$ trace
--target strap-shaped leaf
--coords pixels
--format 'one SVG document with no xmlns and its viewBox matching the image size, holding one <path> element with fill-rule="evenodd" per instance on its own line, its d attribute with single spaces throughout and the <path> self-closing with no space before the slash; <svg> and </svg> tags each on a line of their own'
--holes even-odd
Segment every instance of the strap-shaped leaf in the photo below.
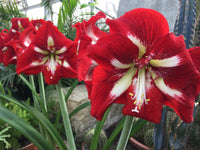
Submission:
<svg viewBox="0 0 200 150">
<path fill-rule="evenodd" d="M 12 97 L 2 93 L 0 93 L 0 97 L 10 101 L 16 104 L 32 114 L 39 122 L 43 126 L 47 129 L 47 130 L 58 145 L 61 150 L 66 150 L 67 148 L 63 140 L 59 134 L 56 129 L 44 114 L 39 111 L 31 106 L 25 103 L 23 104 L 21 103 L 16 99 Z"/>
<path fill-rule="evenodd" d="M 0 116 L 1 120 L 5 121 L 6 122 L 11 126 L 16 129 L 20 132 L 32 142 L 41 150 L 54 150 L 53 146 L 47 141 L 46 140 L 43 136 L 40 135 L 40 133 L 25 121 L 21 118 L 15 114 L 6 109 L 2 107 L 0 107 Z"/>
</svg>

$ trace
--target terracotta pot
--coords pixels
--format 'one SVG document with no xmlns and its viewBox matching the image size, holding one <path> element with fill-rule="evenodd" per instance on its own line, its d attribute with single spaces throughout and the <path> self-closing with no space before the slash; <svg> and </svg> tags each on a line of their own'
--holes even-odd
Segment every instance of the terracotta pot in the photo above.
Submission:
<svg viewBox="0 0 200 150">
<path fill-rule="evenodd" d="M 131 137 L 129 140 L 132 145 L 139 150 L 150 150 L 152 149 L 139 142 L 138 141 Z"/>
<path fill-rule="evenodd" d="M 40 150 L 32 143 L 30 143 L 30 144 L 20 149 L 23 150 Z"/>
</svg>

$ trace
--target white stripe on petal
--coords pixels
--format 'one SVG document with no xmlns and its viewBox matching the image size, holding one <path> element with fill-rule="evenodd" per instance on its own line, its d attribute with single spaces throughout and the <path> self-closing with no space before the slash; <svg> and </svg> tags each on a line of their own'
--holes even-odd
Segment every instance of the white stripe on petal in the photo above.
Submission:
<svg viewBox="0 0 200 150">
<path fill-rule="evenodd" d="M 17 24 L 18 24 L 20 30 L 23 30 L 23 25 L 22 27 L 21 21 L 18 20 Z"/>
<path fill-rule="evenodd" d="M 64 60 L 63 65 L 65 68 L 70 68 L 70 66 L 68 62 L 66 60 L 65 62 Z"/>
<path fill-rule="evenodd" d="M 113 59 L 112 58 L 111 63 L 114 67 L 124 69 L 129 68 L 134 65 L 132 64 L 124 64 L 117 60 L 118 59 Z"/>
<path fill-rule="evenodd" d="M 155 83 L 158 88 L 164 93 L 172 97 L 178 96 L 179 97 L 183 96 L 181 95 L 183 94 L 179 91 L 175 89 L 173 89 L 166 85 L 163 79 L 164 78 L 159 78 L 153 81 L 155 82 Z"/>
<path fill-rule="evenodd" d="M 39 53 L 46 55 L 50 54 L 49 53 L 48 51 L 40 49 L 39 47 L 34 47 L 34 50 Z"/>
<path fill-rule="evenodd" d="M 174 56 L 169 58 L 163 59 L 158 60 L 160 59 L 154 59 L 150 60 L 150 64 L 155 67 L 174 67 L 178 66 L 180 62 L 180 58 L 178 56 Z"/>
<path fill-rule="evenodd" d="M 60 54 L 64 53 L 67 49 L 66 47 L 62 47 L 60 50 L 56 50 L 55 53 L 56 54 Z"/>
<path fill-rule="evenodd" d="M 132 35 L 128 35 L 128 37 L 139 49 L 139 54 L 138 58 L 141 58 L 144 54 L 146 52 L 146 48 L 137 37 L 133 37 Z"/>
<path fill-rule="evenodd" d="M 31 66 L 38 66 L 43 64 L 43 62 L 41 62 L 35 61 L 31 63 Z"/>
<path fill-rule="evenodd" d="M 132 81 L 133 78 L 136 73 L 137 69 L 132 67 L 124 74 L 124 76 L 122 78 L 117 81 L 110 93 L 110 96 L 115 98 L 120 96 L 123 92 L 127 90 L 130 85 L 131 85 Z"/>
<path fill-rule="evenodd" d="M 54 46 L 54 41 L 52 37 L 50 36 L 48 36 L 48 38 L 47 42 L 48 48 Z"/>
</svg>

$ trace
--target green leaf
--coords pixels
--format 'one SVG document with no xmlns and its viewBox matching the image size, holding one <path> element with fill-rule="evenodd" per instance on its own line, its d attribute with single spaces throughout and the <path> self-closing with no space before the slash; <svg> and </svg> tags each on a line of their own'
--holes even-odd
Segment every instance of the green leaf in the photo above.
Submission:
<svg viewBox="0 0 200 150">
<path fill-rule="evenodd" d="M 88 102 L 86 102 L 82 104 L 72 111 L 69 115 L 70 118 L 81 110 L 90 105 L 92 103 Z"/>
<path fill-rule="evenodd" d="M 110 136 L 109 137 L 104 147 L 103 146 L 103 150 L 110 150 L 110 149 L 112 145 L 112 144 L 115 140 L 121 131 L 123 127 L 125 119 L 125 117 L 123 117 L 117 125 Z"/>
<path fill-rule="evenodd" d="M 12 97 L 2 93 L 0 93 L 0 97 L 1 97 L 16 104 L 30 113 L 40 122 L 43 127 L 47 129 L 47 130 L 58 145 L 61 150 L 66 150 L 67 148 L 63 140 L 59 134 L 56 129 L 44 114 L 39 111 L 33 107 L 29 105 L 24 102 L 23 104 L 21 103 L 16 99 Z"/>
<path fill-rule="evenodd" d="M 92 138 L 92 141 L 90 146 L 90 150 L 96 150 L 97 148 L 97 146 L 100 134 L 104 123 L 107 117 L 112 106 L 110 106 L 105 113 L 102 119 L 102 120 L 97 122 L 94 134 Z"/>
<path fill-rule="evenodd" d="M 32 142 L 41 150 L 54 150 L 53 146 L 48 143 L 45 138 L 41 136 L 37 130 L 36 130 L 30 125 L 25 121 L 13 113 L 4 108 L 0 107 L 0 116 L 1 120 L 5 121 L 6 122 L 11 126 L 19 131 Z"/>
</svg>

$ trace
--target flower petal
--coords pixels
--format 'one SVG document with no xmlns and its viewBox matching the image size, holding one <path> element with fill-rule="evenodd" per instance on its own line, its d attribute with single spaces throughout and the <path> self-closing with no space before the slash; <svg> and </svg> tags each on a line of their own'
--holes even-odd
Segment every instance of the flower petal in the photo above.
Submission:
<svg viewBox="0 0 200 150">
<path fill-rule="evenodd" d="M 119 73 L 119 71 L 117 71 L 111 70 L 113 71 L 108 70 L 104 70 L 102 67 L 98 66 L 94 69 L 93 76 L 91 94 L 90 99 L 91 97 L 91 115 L 95 117 L 97 120 L 101 120 L 103 116 L 104 113 L 111 104 L 117 101 L 119 102 L 117 103 L 125 103 L 125 99 L 124 94 L 121 93 L 121 95 L 113 95 L 113 92 L 110 92 L 113 90 L 114 86 L 117 82 L 121 78 L 124 73 L 123 72 Z"/>
<path fill-rule="evenodd" d="M 94 16 L 93 16 L 87 21 L 84 20 L 82 23 L 79 23 L 79 22 L 72 26 L 75 27 L 77 29 L 76 36 L 76 41 L 80 40 L 82 39 L 82 35 L 83 33 L 87 35 L 89 37 L 90 37 L 93 43 L 97 43 L 95 42 L 101 37 L 107 35 L 107 33 L 103 31 L 100 30 L 96 25 L 96 23 L 98 20 L 106 17 L 104 13 L 100 12 L 99 12 Z"/>
<path fill-rule="evenodd" d="M 188 50 L 191 57 L 194 63 L 194 64 L 199 72 L 200 72 L 200 58 L 199 60 L 200 52 L 200 47 L 194 47 L 196 48 L 192 48 Z"/>
<path fill-rule="evenodd" d="M 188 122 L 192 121 L 194 102 L 195 98 L 198 96 L 199 90 L 199 83 L 200 79 L 199 74 L 195 67 L 185 46 L 184 40 L 182 36 L 177 37 L 172 34 L 167 34 L 158 40 L 155 44 L 152 49 L 152 53 L 155 53 L 155 56 L 153 58 L 153 62 L 149 61 L 152 66 L 152 73 L 154 80 L 156 86 L 162 91 L 166 98 L 164 104 L 173 108 L 174 108 L 177 113 L 183 121 Z M 156 62 L 162 62 L 160 65 Z"/>
<path fill-rule="evenodd" d="M 154 43 L 159 37 L 160 37 L 169 32 L 169 27 L 167 21 L 163 15 L 156 11 L 151 9 L 141 8 L 137 8 L 139 9 L 134 9 L 126 13 L 122 16 L 118 18 L 113 20 L 109 19 L 106 20 L 106 22 L 110 27 L 110 33 L 120 33 L 128 37 L 132 37 L 138 40 L 145 46 L 147 46 L 147 51 L 153 42 Z M 134 43 L 134 44 L 138 45 L 135 43 Z"/>
<path fill-rule="evenodd" d="M 133 65 L 135 59 L 138 58 L 138 47 L 132 43 L 129 39 L 124 36 L 120 34 L 113 34 L 111 35 L 105 36 L 99 39 L 96 44 L 91 46 L 91 50 L 89 52 L 90 57 L 94 59 L 98 64 L 102 65 L 107 68 L 127 68 Z"/>
<path fill-rule="evenodd" d="M 159 90 L 153 83 L 151 78 L 148 78 L 151 76 L 148 74 L 147 73 L 146 78 L 144 85 L 146 101 L 145 99 L 142 104 L 137 104 L 137 100 L 134 97 L 137 91 L 137 83 L 138 78 L 135 78 L 132 83 L 132 84 L 128 90 L 127 95 L 127 102 L 124 107 L 122 111 L 124 115 L 127 115 L 141 118 L 155 123 L 159 123 L 161 119 L 162 110 L 163 106 L 163 96 L 161 92 Z"/>
</svg>

